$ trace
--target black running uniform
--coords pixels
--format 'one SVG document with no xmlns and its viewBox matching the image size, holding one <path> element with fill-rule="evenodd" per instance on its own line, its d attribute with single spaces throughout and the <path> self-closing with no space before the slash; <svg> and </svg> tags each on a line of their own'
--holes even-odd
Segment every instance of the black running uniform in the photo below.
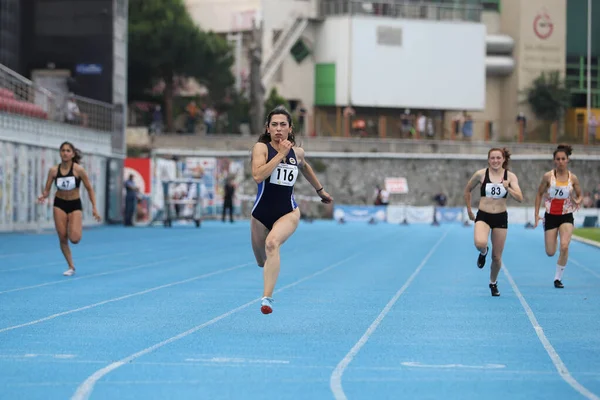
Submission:
<svg viewBox="0 0 600 400">
<path fill-rule="evenodd" d="M 291 148 L 287 156 L 274 170 L 271 175 L 262 182 L 258 184 L 258 189 L 257 196 L 252 211 L 252 216 L 263 224 L 267 229 L 271 230 L 275 222 L 284 215 L 288 214 L 298 207 L 293 195 L 295 183 L 299 172 L 298 167 L 298 162 L 294 150 Z M 276 156 L 278 152 L 272 147 L 270 143 L 267 143 L 268 154 L 267 163 Z"/>
<path fill-rule="evenodd" d="M 481 185 L 480 193 L 481 197 L 485 197 L 494 199 L 507 198 L 508 192 L 502 183 L 492 183 L 489 176 L 489 168 L 486 168 L 485 177 Z M 507 211 L 493 214 L 478 210 L 475 222 L 482 221 L 489 225 L 491 229 L 498 228 L 507 229 L 508 225 L 508 216 Z M 503 180 L 508 180 L 508 172 L 505 168 Z"/>
<path fill-rule="evenodd" d="M 73 163 L 70 170 L 66 175 L 61 175 L 60 166 L 59 164 L 55 181 L 56 187 L 58 191 L 67 191 L 77 189 L 80 187 L 81 179 L 75 176 L 73 172 Z M 54 206 L 62 210 L 67 214 L 69 214 L 74 211 L 82 210 L 82 204 L 80 198 L 73 200 L 66 200 L 56 197 L 54 199 Z"/>
</svg>

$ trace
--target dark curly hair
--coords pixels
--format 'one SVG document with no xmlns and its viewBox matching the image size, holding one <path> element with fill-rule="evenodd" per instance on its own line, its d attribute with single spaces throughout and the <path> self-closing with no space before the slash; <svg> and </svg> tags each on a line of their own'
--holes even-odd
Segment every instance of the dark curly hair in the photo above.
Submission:
<svg viewBox="0 0 600 400">
<path fill-rule="evenodd" d="M 271 137 L 268 131 L 268 127 L 270 123 L 273 116 L 276 115 L 285 115 L 288 121 L 291 130 L 288 136 L 288 140 L 294 145 L 296 144 L 295 140 L 295 136 L 293 132 L 293 126 L 292 117 L 290 113 L 286 108 L 282 106 L 278 106 L 269 113 L 266 120 L 265 127 L 265 132 L 260 135 L 257 142 L 267 143 L 271 142 Z"/>
<path fill-rule="evenodd" d="M 72 161 L 79 164 L 82 158 L 82 155 L 80 150 L 76 148 L 73 144 L 67 141 L 65 141 L 60 145 L 59 150 L 61 150 L 65 146 L 69 146 L 71 149 L 74 155 Z"/>
<path fill-rule="evenodd" d="M 553 153 L 553 158 L 556 158 L 557 153 L 562 152 L 564 152 L 567 158 L 569 158 L 572 153 L 572 146 L 571 146 L 567 144 L 559 144 Z"/>
</svg>

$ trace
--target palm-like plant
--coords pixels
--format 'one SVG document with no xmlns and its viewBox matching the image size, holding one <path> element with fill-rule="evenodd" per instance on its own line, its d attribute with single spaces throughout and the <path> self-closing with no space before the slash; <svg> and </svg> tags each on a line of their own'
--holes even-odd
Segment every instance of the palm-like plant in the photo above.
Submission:
<svg viewBox="0 0 600 400">
<path fill-rule="evenodd" d="M 539 77 L 534 80 L 529 88 L 525 90 L 526 100 L 532 111 L 539 120 L 550 121 L 554 122 L 561 119 L 565 110 L 570 106 L 570 92 L 561 77 L 559 71 L 553 71 L 548 73 L 542 73 Z"/>
</svg>

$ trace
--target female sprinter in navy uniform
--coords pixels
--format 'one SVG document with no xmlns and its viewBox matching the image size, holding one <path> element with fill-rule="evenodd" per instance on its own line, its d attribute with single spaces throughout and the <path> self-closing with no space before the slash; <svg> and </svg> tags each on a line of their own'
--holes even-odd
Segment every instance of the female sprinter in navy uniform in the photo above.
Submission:
<svg viewBox="0 0 600 400">
<path fill-rule="evenodd" d="M 258 186 L 258 193 L 252 210 L 251 225 L 252 248 L 259 267 L 264 267 L 264 289 L 261 305 L 261 312 L 266 315 L 273 311 L 273 293 L 280 269 L 280 246 L 296 231 L 300 218 L 300 211 L 293 195 L 294 187 L 299 171 L 314 188 L 324 204 L 332 203 L 333 199 L 323 188 L 310 165 L 306 162 L 304 150 L 295 146 L 291 114 L 280 106 L 269 113 L 266 123 L 266 131 L 259 138 L 252 151 L 252 175 Z"/>
<path fill-rule="evenodd" d="M 507 166 L 511 155 L 507 149 L 492 148 L 488 153 L 488 168 L 479 170 L 471 177 L 465 189 L 464 194 L 467 209 L 470 220 L 475 221 L 474 234 L 475 247 L 480 251 L 477 262 L 479 269 L 484 267 L 488 250 L 488 239 L 491 230 L 492 250 L 492 261 L 489 286 L 492 296 L 501 296 L 497 286 L 497 279 L 502 263 L 502 255 L 507 235 L 508 222 L 507 205 L 507 198 L 508 194 L 520 203 L 524 199 L 516 175 L 508 170 Z M 481 184 L 479 205 L 476 217 L 471 210 L 471 191 L 479 184 Z"/>
<path fill-rule="evenodd" d="M 545 173 L 537 193 L 534 207 L 535 215 L 534 229 L 538 224 L 540 219 L 539 212 L 543 198 L 545 204 L 544 225 L 545 247 L 546 253 L 550 258 L 556 253 L 558 237 L 560 234 L 560 250 L 554 281 L 554 288 L 564 288 L 562 278 L 568 259 L 568 253 L 574 227 L 574 218 L 573 214 L 581 205 L 583 198 L 578 178 L 568 170 L 568 164 L 572 149 L 570 145 L 559 145 L 553 154 L 555 169 Z"/>
<path fill-rule="evenodd" d="M 45 188 L 38 200 L 41 204 L 48 198 L 53 181 L 56 185 L 56 192 L 54 200 L 53 214 L 57 233 L 59 238 L 61 250 L 68 264 L 69 269 L 62 274 L 66 276 L 71 276 L 76 273 L 68 241 L 76 245 L 82 238 L 82 205 L 80 197 L 80 184 L 83 183 L 88 193 L 93 209 L 93 217 L 100 222 L 100 217 L 97 211 L 94 191 L 90 183 L 86 172 L 83 167 L 79 165 L 81 158 L 79 151 L 70 142 L 64 142 L 60 147 L 61 163 L 50 168 Z"/>
</svg>

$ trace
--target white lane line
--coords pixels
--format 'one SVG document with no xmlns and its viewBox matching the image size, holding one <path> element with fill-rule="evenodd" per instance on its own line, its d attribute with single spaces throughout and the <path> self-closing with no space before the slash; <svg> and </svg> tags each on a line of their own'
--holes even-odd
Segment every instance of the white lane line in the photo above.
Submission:
<svg viewBox="0 0 600 400">
<path fill-rule="evenodd" d="M 538 322 L 532 310 L 523 296 L 505 265 L 504 264 L 502 270 L 506 276 L 510 284 L 526 313 L 538 337 L 562 379 L 572 387 L 579 393 L 589 400 L 600 400 L 600 398 L 580 384 L 570 373 L 558 354 L 544 333 L 543 329 Z"/>
<path fill-rule="evenodd" d="M 109 275 L 138 269 L 161 264 L 174 262 L 179 261 L 191 258 L 188 256 L 184 256 L 186 257 L 181 257 L 147 263 L 141 264 L 131 267 L 121 268 L 111 271 L 87 275 L 73 278 L 74 277 L 66 277 L 60 280 L 52 281 L 41 284 L 29 286 L 21 287 L 3 291 L 0 291 L 0 295 L 9 293 L 53 285 L 58 284 L 72 282 L 78 280 L 101 276 Z"/>
<path fill-rule="evenodd" d="M 600 274 L 597 272 L 586 266 L 582 264 L 570 257 L 569 256 L 569 261 L 588 272 L 589 273 L 598 278 L 600 278 Z"/>
<path fill-rule="evenodd" d="M 98 370 L 84 381 L 77 389 L 71 399 L 74 400 L 81 400 L 88 399 L 92 392 L 96 383 L 106 375 L 124 365 L 138 358 L 169 344 L 184 338 L 198 331 L 232 315 L 260 301 L 262 298 L 257 298 L 199 325 L 177 335 L 126 357 L 103 368 Z M 361 253 L 357 253 L 341 261 L 335 263 L 317 272 L 300 279 L 277 290 L 273 293 L 278 293 L 324 273 L 338 266 L 359 255 Z"/>
<path fill-rule="evenodd" d="M 219 270 L 201 275 L 191 278 L 151 288 L 146 290 L 106 300 L 82 307 L 55 314 L 33 321 L 0 329 L 0 333 L 33 325 L 67 315 L 83 311 L 103 305 L 127 299 L 133 297 L 142 295 L 166 288 L 186 283 L 205 278 L 241 268 L 254 264 L 255 263 L 246 263 L 244 264 L 235 266 L 230 268 Z"/>
<path fill-rule="evenodd" d="M 447 230 L 438 241 L 433 246 L 419 265 L 401 288 L 396 293 L 369 327 L 359 340 L 339 363 L 334 370 L 330 378 L 330 387 L 336 400 L 347 399 L 342 386 L 342 376 L 345 370 L 350 363 L 369 339 L 400 297 L 412 282 L 447 235 Z"/>
</svg>

